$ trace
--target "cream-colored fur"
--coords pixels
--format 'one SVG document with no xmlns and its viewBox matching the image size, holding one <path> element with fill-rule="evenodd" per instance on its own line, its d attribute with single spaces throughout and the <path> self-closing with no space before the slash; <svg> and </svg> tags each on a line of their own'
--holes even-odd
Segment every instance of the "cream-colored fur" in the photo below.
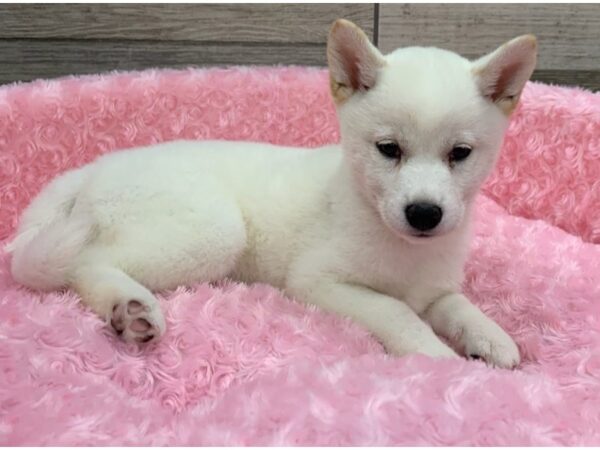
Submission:
<svg viewBox="0 0 600 450">
<path fill-rule="evenodd" d="M 450 357 L 457 354 L 436 335 L 447 336 L 457 351 L 502 367 L 514 367 L 519 361 L 518 350 L 510 337 L 459 293 L 468 244 L 468 223 L 473 197 L 496 160 L 507 122 L 507 104 L 516 101 L 535 64 L 535 41 L 530 37 L 518 38 L 478 61 L 471 62 L 451 52 L 430 48 L 406 48 L 383 57 L 354 24 L 341 20 L 333 25 L 328 44 L 332 92 L 337 104 L 343 142 L 309 152 L 263 144 L 217 141 L 168 143 L 110 154 L 80 169 L 70 171 L 50 183 L 25 211 L 13 244 L 12 272 L 16 280 L 33 288 L 49 290 L 68 285 L 79 292 L 83 302 L 107 320 L 127 339 L 144 342 L 160 335 L 165 330 L 165 321 L 152 291 L 227 277 L 246 282 L 261 281 L 279 287 L 291 296 L 356 320 L 374 333 L 391 353 L 401 355 L 411 352 Z M 424 201 L 437 204 L 444 213 L 439 225 L 425 233 L 416 233 L 405 217 L 408 204 Z M 392 140 L 402 148 L 402 156 L 394 160 L 381 154 L 377 145 Z M 449 152 L 458 144 L 472 147 L 472 154 L 462 162 L 449 161 Z"/>
</svg>

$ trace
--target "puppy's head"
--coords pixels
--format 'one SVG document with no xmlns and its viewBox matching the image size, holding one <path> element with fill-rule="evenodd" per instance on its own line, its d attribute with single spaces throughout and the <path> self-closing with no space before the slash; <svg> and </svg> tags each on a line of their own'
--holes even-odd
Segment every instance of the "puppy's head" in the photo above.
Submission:
<svg viewBox="0 0 600 450">
<path fill-rule="evenodd" d="M 470 61 L 454 53 L 436 48 L 402 48 L 384 56 L 371 43 L 363 31 L 351 22 L 338 19 L 331 29 L 328 42 L 328 55 L 331 91 L 338 110 L 343 147 L 359 189 L 392 231 L 411 241 L 422 241 L 429 237 L 446 234 L 460 226 L 478 189 L 496 161 L 510 114 L 516 106 L 523 88 L 533 71 L 536 61 L 536 38 L 528 35 L 511 40 L 493 52 L 475 61 Z"/>
</svg>

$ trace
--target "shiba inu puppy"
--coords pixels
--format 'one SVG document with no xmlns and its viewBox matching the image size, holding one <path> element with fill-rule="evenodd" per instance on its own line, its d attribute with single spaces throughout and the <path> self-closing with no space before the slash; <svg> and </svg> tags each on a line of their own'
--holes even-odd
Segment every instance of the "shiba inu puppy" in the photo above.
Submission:
<svg viewBox="0 0 600 450">
<path fill-rule="evenodd" d="M 259 143 L 178 141 L 108 154 L 81 168 L 71 170 L 52 181 L 26 209 L 12 244 L 12 274 L 17 281 L 34 289 L 51 290 L 70 286 L 80 294 L 82 302 L 108 321 L 125 340 L 143 342 L 158 338 L 165 330 L 164 316 L 152 291 L 227 277 L 244 282 L 265 282 L 284 290 L 289 296 L 351 318 L 368 328 L 393 355 L 418 352 L 435 357 L 457 357 L 457 353 L 482 359 L 495 366 L 509 368 L 519 364 L 519 351 L 511 338 L 460 292 L 469 236 L 468 231 L 474 197 L 496 161 L 510 114 L 536 64 L 536 40 L 532 35 L 518 37 L 478 60 L 470 61 L 454 53 L 436 48 L 402 48 L 383 56 L 356 25 L 340 19 L 331 28 L 327 47 L 331 90 L 341 126 L 341 143 L 308 152 Z M 450 347 L 438 336 L 447 337 Z"/>
</svg>

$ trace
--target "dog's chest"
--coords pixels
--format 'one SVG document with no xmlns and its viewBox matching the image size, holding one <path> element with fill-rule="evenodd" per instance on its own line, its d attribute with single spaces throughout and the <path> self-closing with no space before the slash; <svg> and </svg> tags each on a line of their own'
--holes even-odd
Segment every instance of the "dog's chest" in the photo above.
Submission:
<svg viewBox="0 0 600 450">
<path fill-rule="evenodd" d="M 463 271 L 463 261 L 460 250 L 451 245 L 441 244 L 437 247 L 428 245 L 424 246 L 394 245 L 387 243 L 379 243 L 379 245 L 373 245 L 368 249 L 363 249 L 360 257 L 353 260 L 354 267 L 352 271 L 356 277 L 356 281 L 375 290 L 403 301 L 410 305 L 412 309 L 419 313 L 426 309 L 432 301 L 449 292 L 454 292 L 460 289 Z"/>
</svg>

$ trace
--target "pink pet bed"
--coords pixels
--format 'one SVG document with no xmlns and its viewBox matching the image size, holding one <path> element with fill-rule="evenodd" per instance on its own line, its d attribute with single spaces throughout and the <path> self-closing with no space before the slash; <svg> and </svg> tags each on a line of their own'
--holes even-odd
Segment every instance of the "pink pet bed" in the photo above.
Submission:
<svg viewBox="0 0 600 450">
<path fill-rule="evenodd" d="M 71 292 L 42 294 L 18 287 L 8 272 L 9 257 L 0 250 L 0 445 L 513 445 L 600 445 L 600 93 L 529 83 L 514 117 L 496 170 L 480 196 L 465 286 L 466 294 L 515 338 L 524 360 L 516 371 L 497 370 L 475 361 L 430 359 L 421 355 L 390 358 L 365 330 L 345 320 L 291 301 L 270 286 L 227 283 L 186 287 L 160 295 L 169 330 L 160 342 L 143 347 L 123 343 L 95 316 L 81 307 Z M 240 68 L 224 70 L 153 71 L 45 81 L 0 88 L 0 242 L 10 238 L 19 214 L 43 185 L 60 172 L 81 165 L 106 152 L 178 138 L 251 140 L 310 147 L 337 141 L 339 134 L 325 70 L 301 68 L 255 69 Z"/>
</svg>

